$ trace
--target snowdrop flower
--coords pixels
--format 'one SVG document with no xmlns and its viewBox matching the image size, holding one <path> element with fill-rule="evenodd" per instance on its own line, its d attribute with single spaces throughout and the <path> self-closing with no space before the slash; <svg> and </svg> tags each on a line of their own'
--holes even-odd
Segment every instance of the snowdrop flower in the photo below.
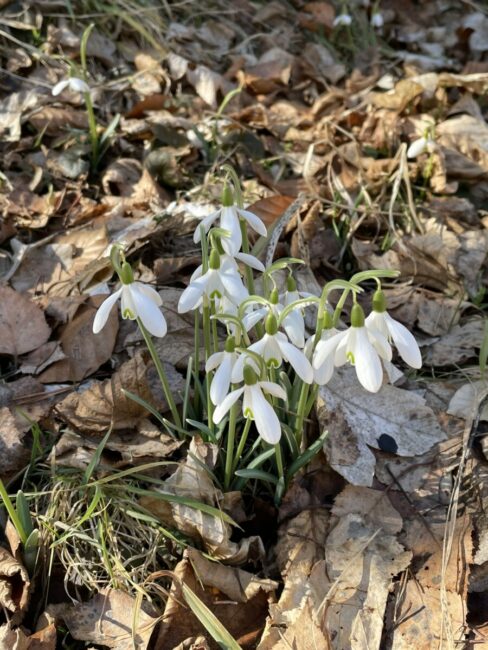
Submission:
<svg viewBox="0 0 488 650">
<path fill-rule="evenodd" d="M 393 341 L 402 359 L 410 366 L 416 369 L 422 368 L 422 360 L 419 347 L 414 337 L 408 329 L 389 315 L 386 310 L 386 299 L 383 291 L 380 289 L 375 292 L 373 299 L 373 310 L 368 316 L 365 321 L 366 328 L 370 331 L 378 332 L 390 342 Z M 380 355 L 383 357 L 381 348 L 377 348 Z M 373 346 L 376 340 L 373 340 Z"/>
<path fill-rule="evenodd" d="M 384 25 L 384 20 L 383 16 L 380 12 L 376 11 L 373 11 L 370 22 L 373 27 L 379 29 L 383 27 Z"/>
<path fill-rule="evenodd" d="M 333 27 L 342 26 L 347 26 L 351 25 L 352 21 L 352 16 L 349 14 L 344 12 L 335 17 L 335 18 L 333 22 Z"/>
<path fill-rule="evenodd" d="M 226 341 L 224 351 L 215 353 L 210 356 L 206 363 L 205 369 L 207 373 L 217 369 L 212 381 L 210 389 L 210 397 L 212 402 L 216 405 L 221 403 L 229 392 L 232 370 L 238 358 L 238 354 L 235 351 L 236 342 L 234 336 L 229 336 Z"/>
<path fill-rule="evenodd" d="M 286 401 L 286 392 L 282 387 L 275 383 L 267 381 L 259 381 L 255 371 L 251 366 L 245 365 L 243 373 L 245 385 L 240 388 L 229 393 L 216 408 L 213 415 L 213 420 L 215 424 L 219 423 L 237 400 L 243 395 L 242 411 L 245 418 L 254 420 L 259 435 L 270 444 L 277 444 L 281 436 L 281 425 L 274 409 L 263 394 L 265 393 Z"/>
<path fill-rule="evenodd" d="M 247 332 L 259 322 L 266 319 L 269 314 L 274 314 L 277 320 L 285 307 L 300 299 L 300 294 L 296 290 L 283 293 L 281 298 L 285 304 L 279 301 L 278 291 L 275 289 L 270 293 L 269 305 L 248 312 L 242 320 Z M 286 333 L 292 344 L 299 348 L 303 348 L 305 344 L 305 325 L 302 311 L 299 306 L 295 309 L 291 310 L 283 320 L 282 325 Z"/>
<path fill-rule="evenodd" d="M 195 231 L 194 236 L 194 243 L 200 242 L 201 236 L 200 228 L 203 226 L 206 233 L 216 220 L 220 218 L 220 227 L 229 233 L 227 237 L 222 237 L 221 242 L 224 249 L 227 254 L 234 256 L 239 252 L 242 244 L 242 236 L 240 224 L 240 219 L 244 219 L 252 229 L 262 236 L 266 236 L 267 232 L 266 228 L 261 219 L 249 211 L 237 207 L 234 203 L 232 191 L 228 185 L 223 189 L 222 198 L 222 207 L 204 218 Z"/>
<path fill-rule="evenodd" d="M 383 372 L 379 354 L 377 350 L 381 349 L 381 356 L 386 359 L 391 358 L 391 348 L 386 338 L 380 333 L 373 329 L 366 329 L 364 313 L 360 305 L 356 304 L 352 307 L 351 318 L 351 327 L 346 330 L 333 335 L 325 341 L 313 359 L 313 369 L 320 379 L 326 377 L 330 370 L 330 357 L 332 356 L 335 366 L 341 366 L 348 362 L 353 363 L 359 381 L 364 388 L 371 392 L 377 392 L 382 384 Z M 323 369 L 323 364 L 328 364 L 327 368 Z M 374 345 L 370 340 L 374 339 Z"/>
<path fill-rule="evenodd" d="M 185 313 L 199 306 L 204 296 L 210 299 L 217 297 L 218 298 L 225 296 L 238 305 L 248 296 L 248 292 L 244 285 L 240 276 L 233 265 L 227 261 L 221 264 L 220 257 L 217 251 L 213 249 L 210 255 L 209 264 L 209 270 L 204 274 L 192 280 L 187 288 L 183 291 L 178 304 L 178 313 Z"/>
<path fill-rule="evenodd" d="M 247 348 L 262 357 L 268 365 L 277 368 L 281 366 L 284 360 L 289 362 L 299 377 L 306 383 L 312 383 L 313 379 L 313 370 L 310 363 L 302 351 L 289 342 L 285 334 L 278 332 L 277 318 L 273 313 L 269 313 L 266 319 L 264 336 L 258 341 Z M 238 380 L 245 360 L 244 358 L 239 358 L 234 368 L 233 379 Z"/>
<path fill-rule="evenodd" d="M 328 383 L 333 375 L 334 367 L 334 355 L 327 349 L 326 342 L 340 332 L 332 326 L 332 315 L 327 311 L 324 316 L 325 321 L 321 336 L 313 352 L 312 361 L 312 365 L 314 372 L 314 381 L 319 385 L 324 385 Z M 310 354 L 310 340 L 313 344 L 313 336 L 307 342 L 306 354 Z M 325 349 L 325 354 L 321 351 Z"/>
<path fill-rule="evenodd" d="M 134 282 L 131 266 L 125 261 L 119 274 L 122 282 L 122 287 L 104 301 L 97 311 L 93 324 L 93 331 L 96 335 L 102 330 L 108 319 L 110 312 L 117 300 L 121 297 L 121 310 L 123 318 L 134 320 L 139 318 L 145 328 L 154 336 L 164 337 L 167 332 L 167 325 L 163 314 L 159 308 L 162 304 L 162 300 L 156 290 L 151 287 L 140 282 Z"/>
<path fill-rule="evenodd" d="M 409 147 L 407 151 L 407 158 L 416 158 L 423 153 L 428 152 L 432 152 L 435 148 L 435 142 L 431 135 L 424 135 L 424 136 L 412 142 Z"/>
<path fill-rule="evenodd" d="M 59 81 L 52 89 L 52 95 L 55 96 L 59 95 L 62 91 L 68 88 L 73 92 L 84 93 L 90 92 L 90 88 L 87 83 L 83 80 L 79 78 L 75 77 L 68 77 L 70 78 Z"/>
</svg>

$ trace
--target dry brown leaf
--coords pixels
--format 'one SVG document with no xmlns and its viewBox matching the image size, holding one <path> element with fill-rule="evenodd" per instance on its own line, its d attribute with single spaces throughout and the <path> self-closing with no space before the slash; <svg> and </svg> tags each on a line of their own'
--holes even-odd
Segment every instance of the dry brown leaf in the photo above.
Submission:
<svg viewBox="0 0 488 650">
<path fill-rule="evenodd" d="M 103 645 L 114 650 L 146 650 L 155 625 L 159 619 L 150 615 L 141 609 L 136 609 L 136 600 L 126 593 L 115 589 L 103 589 L 87 602 L 74 605 L 70 604 L 50 605 L 46 610 L 58 619 L 63 620 L 73 638 L 85 642 L 90 642 Z M 135 620 L 135 637 L 132 636 L 132 627 Z"/>
<path fill-rule="evenodd" d="M 429 650 L 433 647 L 456 647 L 464 642 L 466 630 L 468 572 L 465 567 L 472 561 L 472 528 L 466 515 L 457 520 L 451 539 L 452 546 L 450 556 L 443 560 L 442 544 L 446 528 L 445 522 L 437 523 L 430 516 L 427 521 L 428 529 L 423 522 L 417 519 L 409 521 L 406 527 L 405 544 L 413 553 L 416 570 L 415 575 L 404 584 L 400 593 L 398 589 L 395 604 L 396 624 L 390 633 L 392 637 L 391 650 Z M 441 591 L 443 584 L 445 588 L 445 600 L 443 605 Z M 451 646 L 448 633 L 452 634 L 455 646 Z"/>
<path fill-rule="evenodd" d="M 484 323 L 483 319 L 472 319 L 465 323 L 454 326 L 448 333 L 442 336 L 425 350 L 425 361 L 434 367 L 443 366 L 451 366 L 457 364 L 461 364 L 476 357 L 483 340 L 484 330 Z"/>
<path fill-rule="evenodd" d="M 5 479 L 5 474 L 17 471 L 25 465 L 28 461 L 30 454 L 29 450 L 22 445 L 22 441 L 24 436 L 24 431 L 20 428 L 16 418 L 7 407 L 0 408 L 0 474 Z"/>
<path fill-rule="evenodd" d="M 175 568 L 175 578 L 165 610 L 159 634 L 155 644 L 156 648 L 173 648 L 188 638 L 203 634 L 211 650 L 217 650 L 220 646 L 216 644 L 208 632 L 185 605 L 179 584 L 184 582 L 205 604 L 243 648 L 252 648 L 263 627 L 268 608 L 269 593 L 274 591 L 278 584 L 273 581 L 259 578 L 247 572 L 222 565 L 205 559 L 197 550 L 189 549 L 185 552 L 184 558 Z"/>
<path fill-rule="evenodd" d="M 380 436 L 385 435 L 393 439 L 397 446 L 396 454 L 400 456 L 416 456 L 424 453 L 446 438 L 446 433 L 442 430 L 432 409 L 426 406 L 424 398 L 414 392 L 403 390 L 387 384 L 376 394 L 367 393 L 358 382 L 353 366 L 337 370 L 330 382 L 320 389 L 318 407 L 319 422 L 322 430 L 328 430 L 329 434 L 324 444 L 324 450 L 332 467 L 353 485 L 371 486 L 373 482 L 376 459 L 370 448 L 381 449 L 379 441 Z"/>
<path fill-rule="evenodd" d="M 364 648 L 379 650 L 383 631 L 383 621 L 388 595 L 393 583 L 393 578 L 409 566 L 412 555 L 397 540 L 397 535 L 402 528 L 402 519 L 390 503 L 386 493 L 361 487 L 347 486 L 336 499 L 332 512 L 334 519 L 331 523 L 332 529 L 325 546 L 325 562 L 316 565 L 310 580 L 319 595 L 322 620 L 329 635 L 331 648 L 336 649 L 364 650 Z"/>
<path fill-rule="evenodd" d="M 280 218 L 295 199 L 294 197 L 281 195 L 274 195 L 272 196 L 258 200 L 247 207 L 247 210 L 257 215 L 265 224 L 268 229 Z"/>
<path fill-rule="evenodd" d="M 213 557 L 234 565 L 238 565 L 250 560 L 262 557 L 264 550 L 260 537 L 251 537 L 242 539 L 238 542 L 231 541 L 232 527 L 220 518 L 208 514 L 184 504 L 166 502 L 156 497 L 142 497 L 141 505 L 164 522 L 203 544 Z M 211 469 L 215 466 L 218 451 L 216 446 L 203 442 L 198 436 L 192 438 L 187 458 L 164 483 L 164 492 L 192 498 L 203 503 L 217 507 L 222 505 L 223 495 L 214 485 L 210 476 L 204 467 Z"/>
<path fill-rule="evenodd" d="M 119 158 L 110 164 L 106 169 L 102 177 L 102 185 L 106 194 L 127 197 L 131 196 L 134 190 L 134 185 L 139 181 L 142 171 L 142 166 L 139 160 L 131 158 Z"/>
<path fill-rule="evenodd" d="M 135 394 L 156 408 L 163 411 L 168 408 L 163 398 L 161 389 L 153 369 L 148 370 L 142 354 L 138 353 L 134 358 L 124 363 L 112 377 L 102 382 L 92 382 L 78 391 L 71 394 L 56 406 L 56 411 L 60 417 L 79 432 L 88 435 L 98 435 L 104 433 L 111 427 L 115 430 L 128 429 L 136 426 L 138 422 L 147 412 L 141 405 L 132 400 L 121 391 L 125 389 Z M 165 368 L 175 401 L 180 402 L 179 392 L 184 388 L 184 379 L 170 366 L 166 364 Z"/>
<path fill-rule="evenodd" d="M 62 383 L 67 381 L 78 382 L 94 373 L 98 368 L 110 359 L 113 351 L 118 330 L 118 308 L 112 309 L 106 324 L 100 333 L 93 334 L 93 322 L 98 308 L 107 295 L 98 295 L 90 298 L 88 302 L 81 306 L 72 320 L 63 327 L 59 339 L 65 358 L 54 363 L 40 375 L 39 380 L 44 383 Z"/>
<path fill-rule="evenodd" d="M 317 32 L 324 28 L 329 31 L 332 31 L 335 14 L 336 16 L 334 7 L 331 3 L 322 1 L 309 2 L 305 4 L 302 10 L 297 16 L 301 26 L 312 31 Z"/>
<path fill-rule="evenodd" d="M 328 531 L 329 513 L 326 509 L 319 508 L 315 509 L 306 509 L 297 516 L 280 526 L 277 548 L 277 559 L 284 581 L 284 589 L 277 604 L 271 604 L 266 629 L 257 650 L 285 650 L 291 647 L 301 650 L 314 647 L 327 649 L 329 645 L 322 632 L 317 610 L 317 603 L 311 590 L 310 575 L 315 564 L 323 560 L 325 543 Z"/>
<path fill-rule="evenodd" d="M 265 53 L 255 65 L 249 66 L 240 74 L 241 80 L 254 94 L 267 94 L 288 85 L 290 80 L 293 61 L 294 57 L 280 48 L 273 48 Z"/>
<path fill-rule="evenodd" d="M 44 344 L 50 336 L 50 329 L 47 324 L 42 310 L 26 296 L 6 286 L 0 286 L 0 329 L 2 333 L 0 340 L 0 354 L 7 354 L 17 356 L 31 351 Z"/>
<path fill-rule="evenodd" d="M 0 103 L 0 136 L 6 141 L 15 142 L 21 139 L 21 124 L 23 120 L 23 113 L 39 105 L 41 97 L 36 89 L 30 89 L 7 95 Z"/>
<path fill-rule="evenodd" d="M 158 459 L 169 458 L 183 443 L 166 433 L 162 432 L 148 420 L 143 419 L 138 422 L 136 431 L 131 430 L 127 432 L 113 432 L 106 443 L 104 448 L 112 452 L 102 456 L 104 465 L 116 468 L 126 467 L 128 465 L 137 466 Z M 68 430 L 63 433 L 53 449 L 52 455 L 56 460 L 57 464 L 84 470 L 91 461 L 99 443 L 98 439 L 85 437 Z"/>
<path fill-rule="evenodd" d="M 27 570 L 4 548 L 0 546 L 0 602 L 2 606 L 14 614 L 18 614 L 26 609 L 29 599 L 30 580 Z"/>
<path fill-rule="evenodd" d="M 385 108 L 401 112 L 407 107 L 409 103 L 422 94 L 424 90 L 421 85 L 408 79 L 402 79 L 395 85 L 394 89 L 384 93 L 373 92 L 370 97 L 373 104 L 379 108 Z"/>
<path fill-rule="evenodd" d="M 66 357 L 58 341 L 51 341 L 44 344 L 24 357 L 22 364 L 18 371 L 24 374 L 29 374 L 36 375 L 42 372 L 47 367 L 55 362 L 65 359 Z"/>
<path fill-rule="evenodd" d="M 34 128 L 39 132 L 43 131 L 50 136 L 58 136 L 63 130 L 73 128 L 84 130 L 88 128 L 88 120 L 86 112 L 80 109 L 80 110 L 70 107 L 45 106 L 30 115 L 28 119 Z"/>
</svg>

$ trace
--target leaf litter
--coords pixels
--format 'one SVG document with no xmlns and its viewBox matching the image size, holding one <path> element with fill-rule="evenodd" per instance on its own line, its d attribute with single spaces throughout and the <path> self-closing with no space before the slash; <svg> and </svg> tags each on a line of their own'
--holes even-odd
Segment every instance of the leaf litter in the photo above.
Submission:
<svg viewBox="0 0 488 650">
<path fill-rule="evenodd" d="M 80 573 L 69 573 L 58 555 L 51 579 L 64 602 L 45 600 L 44 614 L 33 605 L 44 584 L 45 574 L 29 575 L 17 550 L 2 546 L 1 604 L 16 617 L 1 619 L 0 647 L 54 649 L 63 624 L 74 641 L 113 647 L 215 648 L 215 641 L 186 603 L 181 585 L 187 585 L 244 648 L 455 648 L 486 644 L 488 622 L 479 602 L 486 600 L 487 514 L 486 358 L 486 258 L 488 250 L 487 39 L 488 18 L 482 3 L 383 1 L 380 8 L 385 22 L 380 32 L 371 28 L 369 3 L 351 3 L 352 29 L 340 32 L 333 24 L 343 5 L 332 2 L 244 4 L 231 13 L 219 0 L 206 16 L 193 3 L 171 6 L 130 2 L 125 9 L 104 3 L 87 50 L 100 129 L 121 116 L 96 170 L 90 169 L 84 106 L 75 94 L 50 95 L 52 86 L 66 75 L 62 56 L 75 61 L 88 19 L 80 3 L 72 3 L 71 17 L 60 2 L 41 12 L 35 3 L 2 3 L 0 126 L 3 165 L 0 174 L 0 369 L 0 471 L 11 492 L 35 488 L 36 463 L 62 471 L 87 472 L 98 454 L 102 478 L 114 471 L 140 472 L 176 501 L 134 494 L 138 517 L 171 532 L 179 544 L 166 565 L 172 570 L 150 586 L 94 573 L 88 594 Z M 113 278 L 108 255 L 112 244 L 123 242 L 139 277 L 157 287 L 167 309 L 169 336 L 157 343 L 177 401 L 184 389 L 186 363 L 194 348 L 194 327 L 175 309 L 183 287 L 200 256 L 190 236 L 198 219 L 216 207 L 221 189 L 211 177 L 226 160 L 231 160 L 243 178 L 246 202 L 277 233 L 265 254 L 301 256 L 309 267 L 298 274 L 300 290 L 313 293 L 327 280 L 371 268 L 398 269 L 400 278 L 384 288 L 393 316 L 416 331 L 423 353 L 424 369 L 415 374 L 385 369 L 393 382 L 374 396 L 361 392 L 347 368 L 322 389 L 306 436 L 328 431 L 321 454 L 295 479 L 279 511 L 260 494 L 225 493 L 212 476 L 217 447 L 194 436 L 189 445 L 175 439 L 153 414 L 169 411 L 137 329 L 114 310 L 100 338 L 90 332 L 94 314 Z M 409 159 L 408 146 L 432 128 L 435 148 Z M 199 509 L 187 497 L 227 514 L 228 520 Z M 132 401 L 127 392 L 138 394 L 146 403 Z"/>
</svg>

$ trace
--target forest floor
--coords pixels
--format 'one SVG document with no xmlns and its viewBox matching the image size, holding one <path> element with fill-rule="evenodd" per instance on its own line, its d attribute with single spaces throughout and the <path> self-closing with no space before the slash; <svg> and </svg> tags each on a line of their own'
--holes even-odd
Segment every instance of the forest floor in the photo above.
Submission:
<svg viewBox="0 0 488 650">
<path fill-rule="evenodd" d="M 488 648 L 488 385 L 485 374 L 488 351 L 486 258 L 488 249 L 488 11 L 487 3 L 464 0 L 383 0 L 379 3 L 285 0 L 258 2 L 122 0 L 0 0 L 0 477 L 4 483 L 3 541 L 0 550 L 0 650 L 110 648 L 118 650 L 234 648 L 266 650 L 406 650 Z M 160 424 L 159 413 L 171 418 L 138 328 L 114 309 L 100 335 L 91 331 L 96 310 L 116 283 L 109 253 L 113 244 L 122 244 L 138 280 L 155 286 L 162 298 L 169 333 L 156 344 L 176 397 L 184 392 L 189 355 L 194 354 L 193 317 L 177 312 L 178 299 L 201 258 L 192 236 L 201 218 L 219 206 L 224 164 L 232 164 L 242 183 L 245 204 L 271 228 L 279 221 L 283 229 L 275 254 L 305 260 L 295 275 L 300 290 L 318 294 L 325 282 L 372 268 L 397 269 L 399 277 L 384 284 L 390 314 L 413 332 L 422 350 L 423 368 L 414 371 L 398 360 L 387 368 L 390 383 L 374 394 L 366 393 L 345 368 L 321 389 L 306 428 L 310 442 L 327 430 L 322 450 L 296 474 L 279 505 L 258 481 L 227 493 L 213 480 L 218 449 L 193 431 L 193 438 L 178 438 Z M 71 73 L 88 81 L 93 123 L 83 94 L 69 87 L 54 96 L 51 89 Z M 375 285 L 370 283 L 359 300 L 368 310 Z M 342 10 L 352 17 L 350 25 L 333 23 Z M 124 390 L 153 404 L 151 413 Z M 380 12 L 383 26 L 372 26 L 373 13 Z"/>
</svg>

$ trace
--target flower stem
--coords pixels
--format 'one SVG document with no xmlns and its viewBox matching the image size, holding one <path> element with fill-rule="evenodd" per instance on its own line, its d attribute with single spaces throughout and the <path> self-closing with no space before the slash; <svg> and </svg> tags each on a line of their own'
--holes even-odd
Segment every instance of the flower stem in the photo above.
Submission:
<svg viewBox="0 0 488 650">
<path fill-rule="evenodd" d="M 306 416 L 307 400 L 308 402 L 309 385 L 303 381 L 302 383 L 299 400 L 298 402 L 297 413 L 295 421 L 295 437 L 297 441 L 298 446 L 300 446 L 302 438 L 304 420 Z"/>
<path fill-rule="evenodd" d="M 99 147 L 97 124 L 90 93 L 88 92 L 83 94 L 87 111 L 91 148 L 92 172 L 96 169 L 98 163 Z"/>
<path fill-rule="evenodd" d="M 212 318 L 211 321 L 212 338 L 213 346 L 213 352 L 218 352 L 219 347 L 218 345 L 217 322 L 215 318 Z M 215 299 L 211 299 L 211 316 L 215 316 L 216 312 Z"/>
<path fill-rule="evenodd" d="M 137 318 L 138 325 L 141 331 L 157 371 L 164 393 L 168 405 L 170 409 L 175 423 L 178 427 L 182 428 L 181 419 L 175 403 L 164 367 L 160 359 L 150 335 L 139 318 Z"/>
<path fill-rule="evenodd" d="M 236 403 L 231 407 L 229 421 L 227 439 L 227 444 L 225 465 L 224 482 L 224 489 L 227 490 L 230 485 L 233 471 L 234 459 L 235 432 L 238 404 Z"/>
<path fill-rule="evenodd" d="M 203 330 L 204 338 L 205 356 L 206 362 L 211 355 L 211 335 L 210 312 L 210 306 L 208 305 L 208 301 L 206 297 L 204 297 L 203 312 Z M 207 405 L 206 405 L 209 429 L 213 432 L 214 428 L 213 419 L 213 405 L 210 398 L 210 389 L 212 373 L 207 373 L 206 378 L 206 397 Z"/>
<path fill-rule="evenodd" d="M 235 456 L 233 460 L 232 472 L 234 472 L 237 468 L 245 446 L 249 432 L 252 420 L 248 417 L 245 424 L 244 429 L 241 435 L 238 446 Z"/>
<path fill-rule="evenodd" d="M 198 413 L 199 401 L 200 394 L 196 387 L 196 382 L 198 381 L 200 366 L 200 313 L 197 308 L 194 312 L 194 370 L 195 392 L 195 398 L 194 402 L 195 412 Z"/>
<path fill-rule="evenodd" d="M 283 480 L 284 480 L 284 470 L 282 454 L 280 443 L 279 442 L 274 446 L 275 450 L 276 460 L 279 478 Z"/>
</svg>

